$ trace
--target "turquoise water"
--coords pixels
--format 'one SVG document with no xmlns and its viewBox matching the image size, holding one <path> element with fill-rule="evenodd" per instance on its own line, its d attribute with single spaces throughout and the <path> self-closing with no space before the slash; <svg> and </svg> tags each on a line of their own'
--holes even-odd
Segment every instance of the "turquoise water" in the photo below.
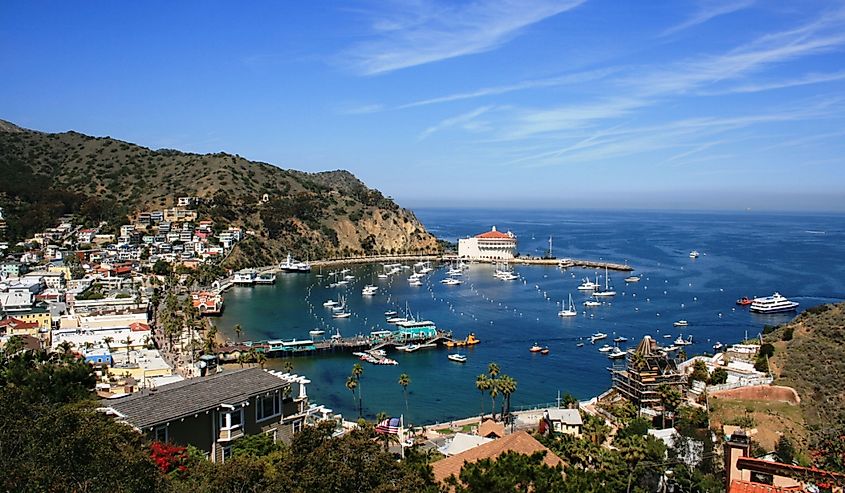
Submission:
<svg viewBox="0 0 845 493">
<path fill-rule="evenodd" d="M 595 270 L 516 265 L 521 281 L 505 282 L 492 278 L 493 266 L 474 264 L 464 275 L 462 286 L 440 285 L 446 269 L 441 267 L 426 277 L 424 287 L 409 287 L 407 270 L 387 281 L 378 281 L 379 264 L 352 268 L 356 279 L 346 290 L 327 289 L 328 280 L 313 274 L 280 274 L 276 286 L 236 287 L 226 292 L 226 311 L 216 324 L 231 337 L 234 324 L 241 323 L 246 339 L 309 338 L 308 331 L 318 327 L 330 334 L 338 330 L 344 337 L 392 327 L 384 322 L 383 311 L 405 307 L 460 337 L 474 331 L 483 343 L 464 351 L 469 357 L 465 365 L 448 361 L 445 348 L 389 355 L 401 363 L 389 368 L 365 364 L 362 385 L 365 414 L 370 417 L 381 411 L 394 415 L 406 412 L 398 374 L 409 374 L 408 421 L 418 423 L 448 420 L 480 413 L 482 402 L 489 413 L 490 397 L 482 399 L 473 382 L 492 360 L 519 382 L 511 401 L 516 406 L 554 401 L 558 390 L 586 399 L 609 388 L 608 359 L 593 346 L 576 347 L 577 342 L 600 330 L 612 337 L 623 334 L 634 344 L 646 333 L 668 344 L 662 335 L 692 335 L 696 343 L 686 349 L 689 354 L 711 351 L 713 342 L 731 343 L 759 332 L 764 325 L 789 321 L 791 314 L 759 316 L 733 304 L 740 296 L 769 295 L 776 290 L 805 307 L 845 299 L 845 216 L 819 215 L 577 211 L 422 210 L 414 211 L 431 232 L 448 240 L 488 230 L 494 224 L 501 230 L 511 229 L 518 237 L 522 254 L 542 255 L 552 235 L 555 256 L 626 262 L 644 276 L 640 283 L 625 285 L 623 272 L 609 274 L 618 294 L 605 306 L 585 310 L 580 304 L 586 297 L 575 289 L 585 275 L 594 278 Z M 355 404 L 344 383 L 357 359 L 348 353 L 325 356 L 293 358 L 295 371 L 313 380 L 308 390 L 312 401 L 327 405 L 351 419 L 357 415 Z M 321 303 L 346 293 L 353 317 L 335 321 Z M 580 314 L 568 319 L 558 318 L 559 302 L 571 292 Z M 380 285 L 379 295 L 367 299 L 360 294 L 364 284 Z M 547 357 L 527 351 L 534 342 L 551 347 Z M 673 328 L 673 320 L 688 319 L 690 327 Z M 694 248 L 703 254 L 698 260 L 687 257 Z M 283 360 L 270 360 L 270 366 L 282 366 Z"/>
</svg>

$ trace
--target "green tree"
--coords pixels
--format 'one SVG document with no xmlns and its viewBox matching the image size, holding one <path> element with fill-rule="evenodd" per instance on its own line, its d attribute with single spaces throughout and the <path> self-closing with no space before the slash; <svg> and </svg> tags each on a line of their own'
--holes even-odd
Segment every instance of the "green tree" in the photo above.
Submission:
<svg viewBox="0 0 845 493">
<path fill-rule="evenodd" d="M 353 401 L 357 402 L 356 392 L 357 386 L 358 388 L 358 383 L 354 376 L 350 375 L 347 379 L 345 385 L 348 390 L 352 393 Z M 359 418 L 361 417 L 359 410 Z"/>
<path fill-rule="evenodd" d="M 665 428 L 665 417 L 668 412 L 674 412 L 680 404 L 683 399 L 680 391 L 676 387 L 664 384 L 662 384 L 656 389 L 660 398 L 662 409 L 661 415 L 662 417 L 662 427 Z"/>
<path fill-rule="evenodd" d="M 709 373 L 706 365 L 703 360 L 698 359 L 693 362 L 693 370 L 689 377 L 690 383 L 695 380 L 705 383 L 709 381 Z"/>
<path fill-rule="evenodd" d="M 561 466 L 551 468 L 542 461 L 546 452 L 538 452 L 529 456 L 509 451 L 500 455 L 495 459 L 484 459 L 463 465 L 458 479 L 453 475 L 445 481 L 452 487 L 456 493 L 480 493 L 516 491 L 523 492 L 530 491 L 540 493 L 550 492 L 569 491 Z"/>
<path fill-rule="evenodd" d="M 240 342 L 241 337 L 244 331 L 243 330 L 240 324 L 236 324 L 234 327 L 234 331 L 236 335 L 237 341 L 238 342 Z"/>
<path fill-rule="evenodd" d="M 363 399 L 361 383 L 361 379 L 364 371 L 362 365 L 359 363 L 354 363 L 352 370 L 351 375 L 355 380 L 357 384 L 358 392 L 358 396 L 359 418 L 363 418 Z"/>
<path fill-rule="evenodd" d="M 505 417 L 509 416 L 510 412 L 510 399 L 512 394 L 516 392 L 518 386 L 518 382 L 508 375 L 501 375 L 497 380 L 498 387 L 503 396 L 502 407 L 502 416 Z"/>
<path fill-rule="evenodd" d="M 481 414 L 483 417 L 484 411 L 484 406 L 483 399 L 484 401 L 484 396 L 489 389 L 490 381 L 486 374 L 479 374 L 476 379 L 476 389 L 480 391 L 481 396 L 480 400 L 481 406 Z"/>
<path fill-rule="evenodd" d="M 716 385 L 723 384 L 727 382 L 728 374 L 725 368 L 717 368 L 712 372 L 709 383 L 712 385 Z"/>
<path fill-rule="evenodd" d="M 411 380 L 407 373 L 401 373 L 398 379 L 398 384 L 402 387 L 403 393 L 404 403 L 405 401 L 406 416 L 409 415 L 408 397 L 407 392 L 407 388 L 410 384 Z"/>
<path fill-rule="evenodd" d="M 790 439 L 785 435 L 781 435 L 775 446 L 775 452 L 780 462 L 788 464 L 793 463 L 796 454 L 794 445 Z"/>
</svg>

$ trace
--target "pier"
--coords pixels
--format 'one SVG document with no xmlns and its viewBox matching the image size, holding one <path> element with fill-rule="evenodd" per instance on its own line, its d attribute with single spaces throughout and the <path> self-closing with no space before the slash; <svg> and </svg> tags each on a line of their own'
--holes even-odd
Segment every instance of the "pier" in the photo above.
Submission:
<svg viewBox="0 0 845 493">
<path fill-rule="evenodd" d="M 241 343 L 222 346 L 217 349 L 218 359 L 223 362 L 231 362 L 237 360 L 237 355 L 249 352 L 253 350 L 257 353 L 262 353 L 269 357 L 311 356 L 337 352 L 355 352 L 373 349 L 395 349 L 399 346 L 410 344 L 434 344 L 439 346 L 453 340 L 451 331 L 445 331 L 429 327 L 417 329 L 401 329 L 394 331 L 381 331 L 368 335 L 359 335 L 348 337 L 331 336 L 330 338 L 317 340 L 309 339 L 246 341 Z"/>
</svg>

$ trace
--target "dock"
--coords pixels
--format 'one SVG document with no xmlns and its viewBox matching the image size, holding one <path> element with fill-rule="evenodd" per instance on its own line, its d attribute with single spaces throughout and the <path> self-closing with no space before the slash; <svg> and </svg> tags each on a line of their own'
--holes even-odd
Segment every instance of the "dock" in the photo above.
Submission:
<svg viewBox="0 0 845 493">
<path fill-rule="evenodd" d="M 241 343 L 222 346 L 217 349 L 218 359 L 223 362 L 229 362 L 237 360 L 237 355 L 249 352 L 253 350 L 258 353 L 262 353 L 269 357 L 316 356 L 338 352 L 354 352 L 381 349 L 387 350 L 411 343 L 442 345 L 452 340 L 452 331 L 445 331 L 431 327 L 424 329 L 402 329 L 385 334 L 384 330 L 376 335 L 359 335 L 348 337 L 333 337 L 317 340 L 307 339 L 245 341 Z"/>
</svg>

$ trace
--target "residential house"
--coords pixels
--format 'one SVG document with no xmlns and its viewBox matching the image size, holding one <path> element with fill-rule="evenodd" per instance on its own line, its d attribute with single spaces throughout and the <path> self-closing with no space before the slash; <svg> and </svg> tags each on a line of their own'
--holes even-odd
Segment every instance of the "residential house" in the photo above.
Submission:
<svg viewBox="0 0 845 493">
<path fill-rule="evenodd" d="M 0 278 L 7 278 L 11 277 L 15 278 L 19 277 L 24 274 L 28 271 L 27 265 L 19 261 L 11 260 L 8 260 L 0 262 Z"/>
<path fill-rule="evenodd" d="M 222 372 L 208 377 L 194 378 L 155 389 L 146 389 L 126 397 L 101 401 L 101 410 L 132 426 L 152 439 L 194 446 L 205 452 L 212 462 L 222 462 L 231 456 L 233 443 L 244 436 L 264 433 L 270 435 L 274 441 L 287 441 L 309 420 L 327 419 L 332 411 L 319 407 L 309 407 L 305 386 L 311 381 L 301 376 L 256 368 L 247 368 Z"/>
<path fill-rule="evenodd" d="M 493 439 L 481 436 L 468 434 L 459 432 L 455 434 L 453 438 L 441 447 L 438 447 L 438 451 L 447 457 L 456 455 L 479 446 L 493 441 Z"/>
<path fill-rule="evenodd" d="M 576 437 L 580 437 L 583 424 L 579 409 L 570 409 L 552 408 L 547 411 L 547 417 L 551 424 L 551 427 L 554 432 L 572 435 Z"/>
</svg>

